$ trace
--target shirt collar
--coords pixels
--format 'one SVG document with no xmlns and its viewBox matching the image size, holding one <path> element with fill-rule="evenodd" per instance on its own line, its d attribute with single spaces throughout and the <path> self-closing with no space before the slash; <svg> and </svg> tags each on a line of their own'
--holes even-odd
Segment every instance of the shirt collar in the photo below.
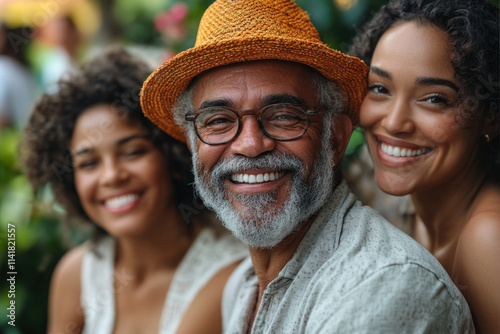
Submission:
<svg viewBox="0 0 500 334">
<path fill-rule="evenodd" d="M 321 210 L 297 248 L 293 257 L 285 266 L 280 273 L 278 277 L 293 279 L 302 268 L 307 261 L 313 261 L 316 263 L 322 262 L 331 256 L 331 253 L 335 251 L 339 245 L 343 219 L 346 209 L 346 203 L 349 207 L 355 198 L 350 192 L 344 179 L 336 188 L 333 193 L 326 202 L 325 206 Z M 348 195 L 352 195 L 348 202 Z M 313 251 L 315 256 L 311 257 Z M 328 230 L 325 229 L 328 225 Z"/>
<path fill-rule="evenodd" d="M 340 241 L 340 236 L 342 228 L 343 217 L 346 211 L 345 204 L 352 205 L 352 201 L 356 201 L 355 197 L 351 194 L 346 182 L 342 180 L 327 201 L 325 205 L 321 210 L 297 248 L 292 259 L 287 263 L 278 276 L 272 283 L 280 285 L 282 280 L 290 280 L 294 278 L 304 265 L 309 259 L 312 252 L 323 255 L 324 259 L 320 257 L 314 257 L 314 262 L 322 262 L 337 248 Z M 249 257 L 240 265 L 247 268 L 244 272 L 245 281 L 249 284 L 258 284 L 257 278 L 250 257 Z M 323 233 L 326 227 L 333 220 L 333 231 L 329 230 L 327 233 Z"/>
</svg>

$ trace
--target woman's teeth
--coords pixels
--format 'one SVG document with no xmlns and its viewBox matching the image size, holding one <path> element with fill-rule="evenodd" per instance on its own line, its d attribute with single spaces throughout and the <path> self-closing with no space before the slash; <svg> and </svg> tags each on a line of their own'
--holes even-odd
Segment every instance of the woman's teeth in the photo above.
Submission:
<svg viewBox="0 0 500 334">
<path fill-rule="evenodd" d="M 111 208 L 113 209 L 121 207 L 129 204 L 135 201 L 139 198 L 139 195 L 135 194 L 129 194 L 121 196 L 115 197 L 111 199 L 106 200 L 104 204 L 107 208 Z"/>
<path fill-rule="evenodd" d="M 285 174 L 285 172 L 272 172 L 274 173 L 255 174 L 257 175 L 251 174 L 252 175 L 246 174 L 235 174 L 231 175 L 231 179 L 233 182 L 246 183 L 259 183 L 278 180 L 278 179 L 282 178 Z"/>
<path fill-rule="evenodd" d="M 415 150 L 397 147 L 396 147 L 382 143 L 381 144 L 381 150 L 385 153 L 391 156 L 398 157 L 414 157 L 422 155 L 427 153 L 431 150 L 429 149 L 421 149 Z"/>
</svg>

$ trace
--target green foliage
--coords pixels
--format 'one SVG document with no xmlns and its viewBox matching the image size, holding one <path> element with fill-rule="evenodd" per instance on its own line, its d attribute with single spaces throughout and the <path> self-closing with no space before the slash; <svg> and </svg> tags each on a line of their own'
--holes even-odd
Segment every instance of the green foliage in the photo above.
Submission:
<svg viewBox="0 0 500 334">
<path fill-rule="evenodd" d="M 35 207 L 30 185 L 22 174 L 17 161 L 17 151 L 19 136 L 18 130 L 13 129 L 0 130 L 0 270 L 4 282 L 9 277 L 8 272 L 15 272 L 15 296 L 9 299 L 10 284 L 4 284 L 0 285 L 0 307 L 3 311 L 0 320 L 0 333 L 40 333 L 45 331 L 46 323 L 47 305 L 50 277 L 58 260 L 67 249 L 64 241 L 62 224 L 48 202 L 39 200 Z M 15 240 L 9 240 L 15 242 L 15 253 L 10 258 L 15 260 L 14 268 L 9 268 L 8 255 L 8 237 L 8 227 L 15 226 Z M 11 300 L 15 300 L 15 327 L 8 325 L 9 318 L 5 316 L 7 308 Z"/>
</svg>

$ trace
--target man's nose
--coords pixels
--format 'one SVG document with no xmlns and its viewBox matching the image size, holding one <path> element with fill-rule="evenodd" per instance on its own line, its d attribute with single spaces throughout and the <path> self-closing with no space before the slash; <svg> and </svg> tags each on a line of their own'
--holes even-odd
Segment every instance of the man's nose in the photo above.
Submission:
<svg viewBox="0 0 500 334">
<path fill-rule="evenodd" d="M 255 157 L 263 153 L 274 150 L 276 145 L 276 141 L 266 136 L 260 127 L 257 118 L 252 115 L 242 116 L 240 133 L 237 136 L 231 143 L 231 153 L 237 155 L 237 154 L 249 157 Z"/>
</svg>

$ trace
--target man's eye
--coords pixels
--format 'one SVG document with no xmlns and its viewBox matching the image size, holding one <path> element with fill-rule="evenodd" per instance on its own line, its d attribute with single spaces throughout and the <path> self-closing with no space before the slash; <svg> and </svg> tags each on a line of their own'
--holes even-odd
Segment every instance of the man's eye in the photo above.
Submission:
<svg viewBox="0 0 500 334">
<path fill-rule="evenodd" d="M 232 126 L 237 123 L 237 119 L 235 115 L 231 112 L 227 111 L 215 110 L 209 110 L 200 115 L 197 120 L 197 124 L 200 129 L 213 128 L 223 128 Z"/>
<path fill-rule="evenodd" d="M 221 125 L 227 123 L 232 123 L 234 122 L 230 119 L 222 117 L 215 117 L 211 119 L 206 121 L 204 125 L 206 127 Z"/>
<path fill-rule="evenodd" d="M 294 113 L 290 113 L 280 112 L 272 115 L 271 116 L 268 120 L 269 122 L 276 123 L 293 123 L 300 122 L 304 120 L 305 122 L 305 117 L 302 115 Z"/>
</svg>

